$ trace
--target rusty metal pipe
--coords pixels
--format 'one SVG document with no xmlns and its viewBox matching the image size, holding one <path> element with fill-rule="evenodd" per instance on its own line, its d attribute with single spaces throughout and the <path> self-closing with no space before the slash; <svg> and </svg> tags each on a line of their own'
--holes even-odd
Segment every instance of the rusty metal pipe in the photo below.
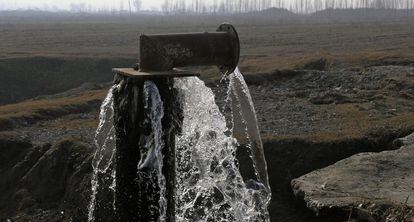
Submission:
<svg viewBox="0 0 414 222">
<path fill-rule="evenodd" d="M 174 34 L 140 35 L 140 62 L 139 67 L 141 72 L 162 71 L 170 71 L 177 67 L 215 65 L 225 74 L 232 72 L 237 66 L 239 59 L 240 49 L 239 40 L 237 32 L 233 26 L 229 24 L 221 24 L 217 30 L 217 32 L 211 33 L 206 32 L 202 33 L 180 33 Z"/>
</svg>

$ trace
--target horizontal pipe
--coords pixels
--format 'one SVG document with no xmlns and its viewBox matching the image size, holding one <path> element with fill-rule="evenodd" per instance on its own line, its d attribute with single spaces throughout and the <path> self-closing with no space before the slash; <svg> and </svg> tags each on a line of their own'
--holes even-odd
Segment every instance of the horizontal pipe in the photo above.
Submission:
<svg viewBox="0 0 414 222">
<path fill-rule="evenodd" d="M 224 72 L 232 72 L 236 67 L 238 62 L 240 49 L 239 48 L 239 41 L 236 30 L 230 25 L 225 24 L 220 26 L 218 32 L 210 33 L 206 32 L 202 33 L 186 33 L 168 34 L 144 35 L 140 36 L 140 71 L 168 71 L 178 67 L 216 65 Z"/>
</svg>

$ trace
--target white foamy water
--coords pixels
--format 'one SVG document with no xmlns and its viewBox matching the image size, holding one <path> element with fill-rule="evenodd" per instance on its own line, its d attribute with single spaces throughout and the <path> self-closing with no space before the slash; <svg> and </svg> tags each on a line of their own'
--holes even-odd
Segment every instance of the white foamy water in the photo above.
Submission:
<svg viewBox="0 0 414 222">
<path fill-rule="evenodd" d="M 115 141 L 115 133 L 113 117 L 114 110 L 113 109 L 113 96 L 112 91 L 118 85 L 114 85 L 109 91 L 101 106 L 99 118 L 100 121 L 95 135 L 95 144 L 97 149 L 94 156 L 92 163 L 93 169 L 92 179 L 91 183 L 92 187 L 91 201 L 90 202 L 88 211 L 88 221 L 96 221 L 93 214 L 96 207 L 97 201 L 97 195 L 99 187 L 99 181 L 98 174 L 108 174 L 112 176 L 113 183 L 110 188 L 114 192 L 116 188 L 116 184 L 115 177 L 116 173 L 112 166 L 116 150 Z M 108 172 L 109 168 L 111 172 Z"/>
<path fill-rule="evenodd" d="M 266 183 L 252 180 L 246 185 L 238 168 L 236 157 L 237 141 L 232 135 L 228 135 L 229 130 L 226 125 L 226 120 L 216 104 L 212 90 L 204 85 L 200 79 L 193 77 L 176 79 L 175 86 L 181 93 L 181 98 L 184 104 L 183 134 L 176 137 L 177 169 L 177 184 L 176 217 L 177 221 L 269 221 L 267 207 L 269 196 L 269 190 Z M 259 137 L 257 143 L 261 143 L 259 134 L 253 134 L 251 138 Z M 253 153 L 257 153 L 261 146 L 254 147 Z M 233 84 L 239 84 L 235 80 Z M 252 133 L 252 129 L 247 133 Z"/>
<path fill-rule="evenodd" d="M 227 104 L 230 108 L 232 127 L 229 129 L 225 118 L 216 104 L 212 90 L 205 86 L 204 82 L 195 77 L 183 78 L 176 78 L 174 86 L 179 92 L 179 97 L 183 103 L 183 122 L 181 135 L 176 136 L 176 221 L 269 221 L 267 206 L 270 200 L 270 192 L 262 144 L 259 132 L 253 103 L 246 84 L 240 72 L 237 70 L 232 74 L 228 76 L 229 80 Z M 166 183 L 165 178 L 162 174 L 163 159 L 162 150 L 164 146 L 162 139 L 163 132 L 161 121 L 164 115 L 163 104 L 156 86 L 153 82 L 147 81 L 144 85 L 144 109 L 149 110 L 148 114 L 152 132 L 146 139 L 145 146 L 141 154 L 142 158 L 138 164 L 138 171 L 143 168 L 152 169 L 157 172 L 157 183 L 160 190 L 159 206 L 155 206 L 161 216 L 159 221 L 165 221 L 167 200 L 165 196 L 166 190 Z M 97 149 L 93 161 L 92 196 L 89 208 L 89 221 L 94 221 L 94 211 L 99 201 L 96 197 L 99 186 L 98 174 L 111 175 L 113 181 L 109 188 L 116 190 L 115 172 L 113 161 L 116 149 L 113 116 L 113 104 L 112 91 L 115 85 L 109 92 L 101 107 L 100 122 L 96 135 L 96 143 Z M 251 159 L 251 167 L 254 174 L 253 178 L 244 179 L 240 172 L 236 155 L 237 149 L 247 149 Z M 241 146 L 237 140 L 244 140 L 248 141 L 246 146 Z"/>
<path fill-rule="evenodd" d="M 115 211 L 115 205 L 116 177 L 115 164 L 114 160 L 116 151 L 114 122 L 113 117 L 114 113 L 113 104 L 113 90 L 119 86 L 115 85 L 109 91 L 101 106 L 100 117 L 100 122 L 96 131 L 95 139 L 96 151 L 92 163 L 93 168 L 92 181 L 92 192 L 88 215 L 88 221 L 95 221 L 94 212 L 98 204 L 97 195 L 100 188 L 100 177 L 111 177 L 112 181 L 109 188 L 113 196 L 113 207 Z M 165 221 L 167 200 L 165 196 L 166 190 L 166 183 L 164 175 L 162 174 L 163 160 L 162 149 L 164 145 L 162 141 L 162 119 L 164 114 L 163 109 L 163 104 L 158 90 L 155 84 L 149 80 L 144 83 L 144 108 L 148 115 L 150 121 L 152 132 L 145 140 L 144 146 L 141 150 L 141 159 L 137 167 L 139 175 L 141 169 L 149 169 L 155 171 L 157 175 L 157 181 L 154 181 L 160 189 L 160 194 L 159 205 L 149 208 L 160 211 L 152 215 L 160 215 L 160 222 Z M 133 94 L 137 94 L 137 90 L 134 90 Z"/>
<path fill-rule="evenodd" d="M 152 134 L 146 138 L 145 149 L 146 152 L 141 153 L 142 158 L 138 164 L 138 174 L 140 171 L 140 169 L 147 168 L 156 171 L 157 177 L 157 181 L 153 182 L 157 183 L 160 190 L 160 198 L 158 201 L 159 205 L 151 208 L 152 209 L 158 209 L 159 221 L 162 222 L 166 220 L 167 201 L 166 196 L 166 182 L 165 177 L 162 173 L 163 161 L 163 157 L 162 150 L 164 146 L 162 139 L 163 134 L 162 125 L 162 120 L 164 113 L 163 103 L 160 96 L 159 91 L 156 85 L 151 81 L 146 81 L 144 84 L 144 108 L 149 111 L 149 117 L 151 124 Z"/>
</svg>

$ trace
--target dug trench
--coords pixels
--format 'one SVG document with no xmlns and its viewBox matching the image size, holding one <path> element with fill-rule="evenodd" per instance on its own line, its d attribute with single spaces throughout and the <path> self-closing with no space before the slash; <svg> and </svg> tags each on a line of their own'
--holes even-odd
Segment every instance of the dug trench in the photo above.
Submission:
<svg viewBox="0 0 414 222">
<path fill-rule="evenodd" d="M 3 133 L 0 141 L 1 159 L 0 171 L 3 175 L 0 182 L 0 186 L 3 194 L 0 200 L 1 212 L 1 219 L 11 218 L 15 221 L 24 221 L 28 219 L 34 219 L 40 221 L 45 221 L 67 219 L 74 221 L 84 221 L 87 217 L 87 206 L 90 195 L 91 161 L 94 150 L 91 137 L 78 138 L 74 137 L 64 137 L 52 144 L 47 143 L 41 145 L 30 142 L 10 133 Z M 272 199 L 269 209 L 272 221 L 344 221 L 345 218 L 333 218 L 333 214 L 318 218 L 299 200 L 295 200 L 290 187 L 290 180 L 317 169 L 323 168 L 352 155 L 363 152 L 377 152 L 399 148 L 399 143 L 394 143 L 395 139 L 408 135 L 414 129 L 402 129 L 397 131 L 392 131 L 361 138 L 328 142 L 313 142 L 300 139 L 268 140 L 264 141 L 264 147 L 268 165 L 270 182 L 272 191 Z"/>
<path fill-rule="evenodd" d="M 401 146 L 397 139 L 408 135 L 414 131 L 414 128 L 407 128 L 394 131 L 384 131 L 380 133 L 373 133 L 369 135 L 358 138 L 346 139 L 331 141 L 318 142 L 301 139 L 271 140 L 264 141 L 264 146 L 268 167 L 269 178 L 272 191 L 272 200 L 269 209 L 272 221 L 336 221 L 347 221 L 349 215 L 339 211 L 323 215 L 316 217 L 315 213 L 307 209 L 304 201 L 293 196 L 291 185 L 291 180 L 299 177 L 315 170 L 329 166 L 339 161 L 359 153 L 372 152 L 379 152 L 397 149 Z"/>
</svg>

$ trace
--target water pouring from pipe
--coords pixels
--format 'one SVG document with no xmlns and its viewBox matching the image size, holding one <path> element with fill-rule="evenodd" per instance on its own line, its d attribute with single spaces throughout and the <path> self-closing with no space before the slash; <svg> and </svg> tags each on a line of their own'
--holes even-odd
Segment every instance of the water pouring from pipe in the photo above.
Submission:
<svg viewBox="0 0 414 222">
<path fill-rule="evenodd" d="M 89 222 L 97 219 L 100 205 L 97 196 L 99 185 L 98 174 L 105 174 L 112 179 L 110 186 L 113 192 L 112 204 L 113 218 L 118 220 L 157 221 L 269 221 L 267 206 L 270 200 L 270 191 L 265 160 L 253 104 L 246 84 L 237 67 L 240 49 L 237 33 L 233 26 L 224 23 L 215 33 L 170 34 L 164 35 L 145 35 L 141 36 L 139 69 L 114 69 L 115 75 L 114 87 L 108 92 L 108 96 L 102 106 L 100 124 L 97 131 L 97 151 L 94 158 L 93 192 L 89 212 Z M 196 73 L 175 69 L 180 67 L 194 65 L 217 65 L 229 81 L 226 104 L 231 111 L 230 119 L 226 119 L 216 103 L 214 93 L 198 78 Z M 237 159 L 236 153 L 241 150 L 246 154 L 251 166 Z M 240 168 L 249 169 L 250 173 L 246 173 Z"/>
</svg>

